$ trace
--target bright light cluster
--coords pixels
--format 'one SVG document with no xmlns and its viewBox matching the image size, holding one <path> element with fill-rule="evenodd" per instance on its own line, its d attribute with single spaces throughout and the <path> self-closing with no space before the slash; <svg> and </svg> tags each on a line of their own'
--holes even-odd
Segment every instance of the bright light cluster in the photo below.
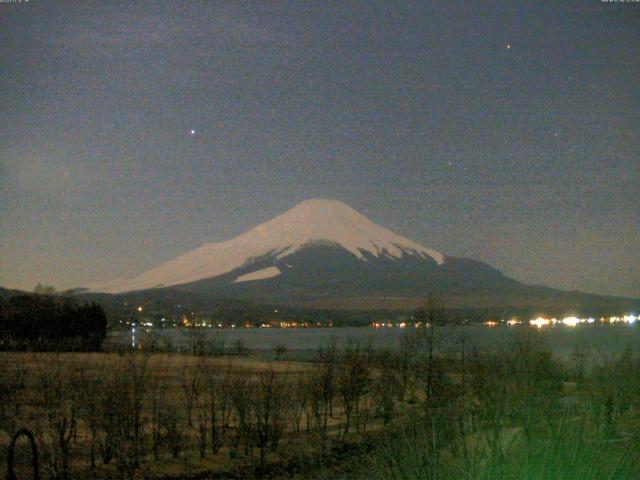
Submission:
<svg viewBox="0 0 640 480">
<path fill-rule="evenodd" d="M 385 328 L 400 328 L 402 329 L 410 327 L 419 328 L 423 327 L 423 323 L 421 322 L 410 323 L 404 322 L 374 322 L 370 325 L 376 329 Z M 425 326 L 429 326 L 428 322 Z"/>
<path fill-rule="evenodd" d="M 582 318 L 575 316 L 568 316 L 561 319 L 540 316 L 528 321 L 529 325 L 540 329 L 546 327 L 557 326 L 576 327 L 581 324 L 592 324 L 597 321 L 592 317 Z M 412 323 L 402 322 L 374 322 L 370 325 L 376 329 L 387 328 L 406 328 L 411 327 L 415 328 L 430 327 L 428 323 L 424 324 L 421 322 Z M 622 316 L 618 316 L 604 317 L 600 319 L 600 323 L 614 323 L 633 324 L 640 319 L 640 317 L 633 314 L 629 314 Z M 488 320 L 482 323 L 487 327 L 494 328 L 505 324 L 511 327 L 527 323 L 514 317 L 508 320 Z M 281 327 L 294 326 L 281 323 Z"/>
<path fill-rule="evenodd" d="M 569 316 L 557 321 L 557 318 L 550 318 L 539 317 L 528 322 L 533 326 L 540 328 L 552 325 L 561 324 L 570 327 L 575 327 L 580 324 L 586 323 L 591 324 L 595 323 L 595 319 L 591 317 L 587 318 L 580 318 L 573 316 Z M 602 317 L 600 320 L 601 323 L 619 323 L 632 324 L 636 322 L 639 317 L 632 314 L 631 314 L 620 317 L 616 316 L 608 317 L 609 318 Z"/>
<path fill-rule="evenodd" d="M 634 324 L 638 319 L 639 317 L 632 314 L 628 314 L 630 315 L 625 315 L 622 317 L 613 316 L 608 318 L 608 319 L 605 318 L 601 318 L 601 322 L 618 323 Z"/>
<path fill-rule="evenodd" d="M 574 316 L 570 316 L 572 317 L 566 317 L 561 320 L 562 324 L 563 324 L 567 326 L 574 327 L 580 323 L 586 322 L 586 319 L 581 319 Z"/>
<path fill-rule="evenodd" d="M 542 317 L 538 317 L 538 318 L 530 320 L 529 323 L 534 326 L 538 328 L 543 328 L 541 327 L 547 326 L 551 324 L 551 320 Z"/>
</svg>

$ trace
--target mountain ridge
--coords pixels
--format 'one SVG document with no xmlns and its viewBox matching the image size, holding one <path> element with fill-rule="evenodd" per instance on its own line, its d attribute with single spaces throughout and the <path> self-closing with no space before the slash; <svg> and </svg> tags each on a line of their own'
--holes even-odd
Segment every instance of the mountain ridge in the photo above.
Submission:
<svg viewBox="0 0 640 480">
<path fill-rule="evenodd" d="M 301 305 L 316 308 L 370 308 L 409 308 L 431 294 L 444 298 L 447 304 L 465 307 L 520 304 L 575 308 L 600 305 L 640 306 L 640 300 L 557 290 L 549 287 L 528 285 L 509 277 L 497 269 L 481 261 L 462 257 L 448 256 L 400 236 L 368 219 L 343 203 L 335 200 L 309 199 L 270 220 L 224 242 L 208 243 L 132 278 L 92 284 L 85 293 L 122 294 L 166 289 L 259 303 Z"/>
<path fill-rule="evenodd" d="M 121 278 L 108 282 L 97 282 L 86 286 L 90 292 L 120 293 L 151 288 L 160 288 L 185 284 L 225 274 L 248 263 L 253 259 L 269 255 L 278 260 L 294 253 L 309 245 L 320 243 L 337 244 L 358 258 L 366 260 L 365 252 L 371 253 L 374 257 L 383 256 L 395 258 L 408 254 L 425 258 L 429 257 L 439 264 L 444 264 L 445 255 L 414 242 L 374 223 L 342 202 L 323 199 L 311 199 L 302 202 L 280 215 L 229 240 L 215 243 L 206 243 L 197 248 L 130 279 Z"/>
</svg>

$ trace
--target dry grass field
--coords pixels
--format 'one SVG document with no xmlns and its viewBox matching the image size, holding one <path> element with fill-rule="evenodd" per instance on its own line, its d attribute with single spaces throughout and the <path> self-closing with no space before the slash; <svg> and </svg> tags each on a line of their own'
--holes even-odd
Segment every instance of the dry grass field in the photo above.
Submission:
<svg viewBox="0 0 640 480">
<path fill-rule="evenodd" d="M 408 337 L 393 351 L 376 351 L 352 345 L 339 350 L 331 346 L 318 350 L 314 362 L 270 361 L 250 356 L 205 356 L 134 351 L 115 353 L 0 353 L 0 456 L 6 458 L 11 432 L 25 427 L 34 433 L 40 453 L 41 478 L 121 479 L 138 478 L 176 479 L 301 478 L 385 479 L 430 478 L 457 479 L 632 479 L 640 477 L 640 456 L 634 447 L 640 439 L 640 357 L 629 352 L 600 365 L 558 361 L 545 348 L 537 332 L 526 331 L 503 351 L 486 353 L 476 351 L 449 355 L 433 353 L 433 336 Z M 27 449 L 21 441 L 17 450 L 18 478 L 29 478 Z"/>
<path fill-rule="evenodd" d="M 199 472 L 228 472 L 285 460 L 291 456 L 312 456 L 326 450 L 333 440 L 380 428 L 383 423 L 375 397 L 379 389 L 370 388 L 381 376 L 372 368 L 358 366 L 365 363 L 365 354 L 356 350 L 349 363 L 333 354 L 324 362 L 267 361 L 251 356 L 208 357 L 165 353 L 1 353 L 0 360 L 5 367 L 1 376 L 3 395 L 0 437 L 0 455 L 5 456 L 10 432 L 25 427 L 34 432 L 40 449 L 41 468 L 55 478 L 116 478 L 177 476 Z M 344 369 L 354 367 L 353 374 Z"/>
</svg>

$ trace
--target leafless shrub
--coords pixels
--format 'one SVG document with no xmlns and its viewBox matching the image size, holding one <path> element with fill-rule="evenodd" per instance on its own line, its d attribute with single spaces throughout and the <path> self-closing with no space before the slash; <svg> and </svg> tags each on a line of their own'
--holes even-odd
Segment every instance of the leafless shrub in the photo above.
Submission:
<svg viewBox="0 0 640 480">
<path fill-rule="evenodd" d="M 178 413 L 179 411 L 176 405 L 172 402 L 167 402 L 164 409 L 160 412 L 159 419 L 160 444 L 166 444 L 173 459 L 178 458 L 183 449 L 184 435 L 183 435 Z"/>
<path fill-rule="evenodd" d="M 214 454 L 218 452 L 222 445 L 225 439 L 225 432 L 228 430 L 232 408 L 231 396 L 230 392 L 231 384 L 231 368 L 228 364 L 222 371 L 213 365 L 207 364 L 203 373 L 205 377 L 204 406 L 208 411 L 208 422 L 210 430 L 211 442 L 211 450 Z"/>
<path fill-rule="evenodd" d="M 234 349 L 236 354 L 239 355 L 247 355 L 248 353 L 248 349 L 245 343 L 241 340 L 237 340 L 234 345 Z"/>
<path fill-rule="evenodd" d="M 268 448 L 273 450 L 277 447 L 284 430 L 286 422 L 287 403 L 285 395 L 284 380 L 270 367 L 269 370 L 260 374 L 251 407 L 252 413 L 251 419 L 253 424 L 252 428 L 255 439 L 255 445 L 260 451 L 260 465 L 264 465 L 266 452 Z"/>
<path fill-rule="evenodd" d="M 101 399 L 102 404 L 101 409 L 102 451 L 103 463 L 109 463 L 112 459 L 116 459 L 116 466 L 121 477 L 131 476 L 139 468 L 141 457 L 144 452 L 143 426 L 146 421 L 143 408 L 147 393 L 148 372 L 147 367 L 149 356 L 133 351 L 124 356 L 107 381 L 104 395 Z"/>
<path fill-rule="evenodd" d="M 209 348 L 211 355 L 218 357 L 223 356 L 225 352 L 225 347 L 226 343 L 223 334 L 220 332 L 216 332 L 211 338 L 209 342 Z"/>
<path fill-rule="evenodd" d="M 185 398 L 192 397 L 188 403 L 190 408 L 189 419 L 190 427 L 194 434 L 196 441 L 200 458 L 203 459 L 206 454 L 209 431 L 210 410 L 206 395 L 207 389 L 208 372 L 209 368 L 206 359 L 202 359 L 193 372 L 189 383 L 183 383 L 183 390 Z"/>
<path fill-rule="evenodd" d="M 331 342 L 325 347 L 319 349 L 316 358 L 316 368 L 314 372 L 309 375 L 306 385 L 308 407 L 307 412 L 307 431 L 314 433 L 318 436 L 317 441 L 318 449 L 321 456 L 325 452 L 327 441 L 328 419 L 333 416 L 333 404 L 337 388 L 336 383 L 337 353 L 335 342 Z"/>
<path fill-rule="evenodd" d="M 149 383 L 148 398 L 150 401 L 149 424 L 151 439 L 151 449 L 154 461 L 158 461 L 160 456 L 160 449 L 163 439 L 162 423 L 163 415 L 166 410 L 168 405 L 172 401 L 168 397 L 169 393 L 167 383 L 160 375 L 151 375 Z"/>
<path fill-rule="evenodd" d="M 184 329 L 183 331 L 187 338 L 189 346 L 190 352 L 194 355 L 204 356 L 205 351 L 206 339 L 206 331 L 204 328 L 200 328 L 194 326 Z"/>
<path fill-rule="evenodd" d="M 341 360 L 338 377 L 338 390 L 346 418 L 345 422 L 344 433 L 348 434 L 353 414 L 358 415 L 361 398 L 368 392 L 370 369 L 367 364 L 367 360 L 361 351 L 359 345 L 346 347 Z"/>
<path fill-rule="evenodd" d="M 96 457 L 100 431 L 101 419 L 103 415 L 101 409 L 105 405 L 99 401 L 99 396 L 105 394 L 106 372 L 101 368 L 94 372 L 83 369 L 79 371 L 78 388 L 79 411 L 78 416 L 83 423 L 89 435 L 89 449 L 90 467 L 92 472 L 96 470 Z"/>
<path fill-rule="evenodd" d="M 396 406 L 396 402 L 398 398 L 403 396 L 402 375 L 409 375 L 401 372 L 399 380 L 396 368 L 397 364 L 397 359 L 391 351 L 383 351 L 378 356 L 377 364 L 379 375 L 373 386 L 373 393 L 375 398 L 376 410 L 379 415 L 383 418 L 383 422 L 386 426 L 391 420 Z"/>
<path fill-rule="evenodd" d="M 200 379 L 198 374 L 194 371 L 184 362 L 180 372 L 180 390 L 183 408 L 186 415 L 187 424 L 188 428 L 193 429 L 194 425 L 193 420 L 193 414 L 194 406 L 200 393 Z"/>
<path fill-rule="evenodd" d="M 27 369 L 26 365 L 13 365 L 11 366 L 5 366 L 0 369 L 0 429 L 6 432 L 10 436 L 18 429 L 20 420 L 23 416 L 23 411 L 24 403 L 20 397 L 26 385 Z"/>
<path fill-rule="evenodd" d="M 416 364 L 418 355 L 417 342 L 417 336 L 415 332 L 405 332 L 400 341 L 397 366 L 399 374 L 400 380 L 399 400 L 401 401 L 408 397 L 410 401 L 415 402 L 416 386 L 415 380 Z"/>
<path fill-rule="evenodd" d="M 302 417 L 304 413 L 309 411 L 309 397 L 310 393 L 309 388 L 309 380 L 303 375 L 298 375 L 295 380 L 290 384 L 289 389 L 291 416 L 291 420 L 294 433 L 299 434 Z M 307 428 L 309 422 L 307 417 Z"/>
<path fill-rule="evenodd" d="M 65 480 L 69 478 L 69 471 L 72 442 L 76 434 L 79 405 L 77 397 L 69 393 L 75 390 L 78 383 L 78 372 L 68 368 L 61 362 L 59 356 L 55 355 L 49 363 L 38 368 L 36 383 L 38 402 L 45 411 L 45 420 L 44 431 L 40 441 L 44 447 L 45 457 L 52 476 Z"/>
<path fill-rule="evenodd" d="M 278 344 L 274 349 L 275 357 L 276 361 L 281 359 L 285 356 L 287 352 L 287 348 L 286 346 L 282 344 Z"/>
</svg>

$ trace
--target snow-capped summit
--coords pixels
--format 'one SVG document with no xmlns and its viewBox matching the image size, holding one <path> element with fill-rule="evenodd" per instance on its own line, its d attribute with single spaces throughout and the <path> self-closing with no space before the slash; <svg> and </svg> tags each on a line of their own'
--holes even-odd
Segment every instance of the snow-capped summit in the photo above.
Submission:
<svg viewBox="0 0 640 480">
<path fill-rule="evenodd" d="M 92 284 L 87 287 L 94 292 L 116 293 L 188 284 L 224 275 L 240 270 L 231 281 L 236 283 L 267 279 L 279 276 L 286 258 L 313 246 L 329 246 L 345 250 L 361 262 L 366 262 L 369 258 L 400 259 L 408 257 L 441 265 L 446 261 L 444 255 L 396 234 L 376 224 L 340 201 L 321 199 L 311 199 L 302 202 L 284 213 L 232 239 L 223 242 L 206 244 L 133 278 Z M 257 259 L 270 259 L 267 265 Z M 255 270 L 250 268 L 253 263 L 257 264 Z"/>
<path fill-rule="evenodd" d="M 349 251 L 359 258 L 363 258 L 363 252 L 369 252 L 374 256 L 385 255 L 398 258 L 407 252 L 424 257 L 429 256 L 441 264 L 445 257 L 440 253 L 422 246 L 370 221 L 370 220 L 342 202 L 334 200 L 312 199 L 302 202 L 270 221 L 231 241 L 257 236 L 261 244 L 269 244 L 277 250 L 283 249 L 277 256 L 281 258 L 298 250 L 304 246 L 314 242 L 324 242 L 333 243 Z"/>
</svg>

